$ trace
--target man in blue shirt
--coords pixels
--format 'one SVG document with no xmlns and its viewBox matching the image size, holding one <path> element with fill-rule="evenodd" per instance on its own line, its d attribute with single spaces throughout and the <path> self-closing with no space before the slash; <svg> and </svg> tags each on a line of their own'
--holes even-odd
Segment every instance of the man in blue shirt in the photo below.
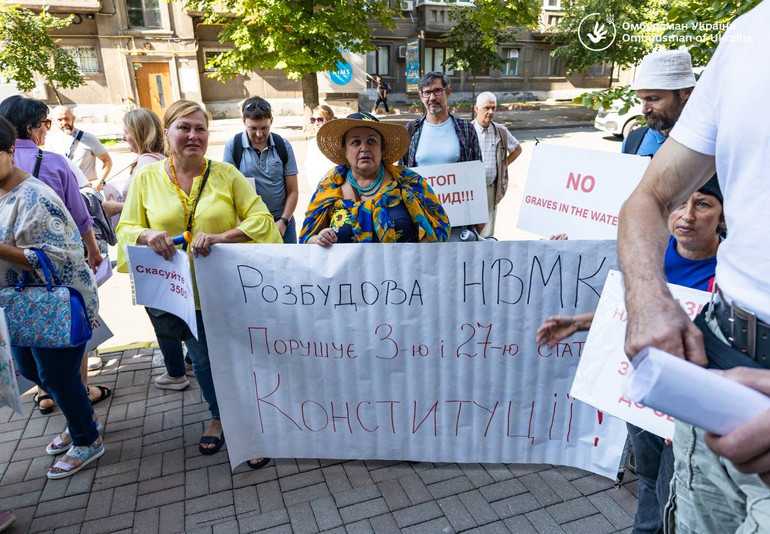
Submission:
<svg viewBox="0 0 770 534">
<path fill-rule="evenodd" d="M 242 115 L 245 129 L 226 142 L 224 154 L 224 161 L 233 165 L 251 182 L 272 214 L 285 243 L 298 243 L 295 222 L 293 215 L 298 199 L 297 163 L 290 143 L 278 135 L 270 132 L 273 119 L 270 103 L 259 97 L 251 97 L 242 104 Z"/>
</svg>

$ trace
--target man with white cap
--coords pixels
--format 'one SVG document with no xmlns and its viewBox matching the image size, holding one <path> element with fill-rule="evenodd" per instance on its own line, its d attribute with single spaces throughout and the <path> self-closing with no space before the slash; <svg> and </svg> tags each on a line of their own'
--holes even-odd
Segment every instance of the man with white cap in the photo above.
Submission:
<svg viewBox="0 0 770 534">
<path fill-rule="evenodd" d="M 665 50 L 654 52 L 644 57 L 637 70 L 632 87 L 643 104 L 643 110 L 648 126 L 632 131 L 623 144 L 622 152 L 652 157 L 666 140 L 671 129 L 678 119 L 696 83 L 691 64 L 690 54 L 685 50 Z M 638 477 L 638 503 L 633 530 L 634 534 L 663 532 L 664 510 L 669 497 L 669 486 L 674 473 L 674 457 L 671 445 L 658 436 L 628 423 L 628 431 L 635 458 L 635 470 Z"/>
<path fill-rule="evenodd" d="M 495 94 L 489 91 L 478 94 L 474 108 L 475 118 L 473 122 L 480 144 L 485 171 L 489 217 L 489 221 L 481 231 L 482 237 L 489 237 L 493 235 L 497 205 L 502 199 L 506 192 L 508 183 L 508 166 L 520 155 L 522 150 L 518 141 L 504 125 L 493 122 L 494 115 L 496 111 L 497 102 Z"/>
<path fill-rule="evenodd" d="M 764 2 L 730 24 L 668 139 L 656 154 L 638 186 L 621 209 L 619 229 L 619 257 L 624 276 L 626 305 L 628 313 L 625 352 L 632 358 L 649 345 L 698 364 L 724 370 L 726 376 L 770 396 L 770 252 L 766 236 L 770 221 L 770 188 L 766 187 L 770 155 L 767 145 L 770 135 L 770 101 L 761 97 L 770 85 L 770 69 L 758 67 L 752 58 L 770 45 L 767 23 L 770 18 L 770 2 Z M 765 412 L 721 438 L 677 420 L 674 437 L 675 473 L 671 488 L 677 533 L 767 533 L 770 521 L 770 410 Z M 724 196 L 724 209 L 728 232 L 717 253 L 716 282 L 719 291 L 693 324 L 667 289 L 662 266 L 668 213 L 712 177 L 716 169 Z"/>
</svg>

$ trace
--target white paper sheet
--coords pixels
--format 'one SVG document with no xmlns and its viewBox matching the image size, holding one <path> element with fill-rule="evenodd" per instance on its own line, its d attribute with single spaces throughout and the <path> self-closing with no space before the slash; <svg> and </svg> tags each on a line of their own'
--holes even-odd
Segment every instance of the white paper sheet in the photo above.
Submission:
<svg viewBox="0 0 770 534">
<path fill-rule="evenodd" d="M 634 368 L 627 385 L 627 394 L 634 400 L 670 414 L 677 419 L 716 434 L 725 435 L 770 408 L 770 398 L 757 391 L 709 370 L 655 348 L 647 348 L 633 359 Z"/>
<path fill-rule="evenodd" d="M 179 251 L 168 261 L 148 247 L 128 246 L 127 250 L 134 293 L 134 303 L 163 310 L 178 316 L 186 322 L 193 336 L 197 339 L 197 324 L 195 310 L 195 303 L 189 258 L 186 253 Z"/>
<path fill-rule="evenodd" d="M 20 398 L 20 393 L 13 359 L 10 348 L 10 339 L 4 309 L 0 308 L 0 406 L 7 406 L 13 409 L 17 413 L 22 413 Z"/>
<path fill-rule="evenodd" d="M 253 457 L 391 459 L 445 462 L 516 462 L 572 465 L 615 478 L 626 437 L 625 424 L 571 398 L 568 393 L 579 358 L 582 341 L 566 344 L 555 350 L 536 346 L 535 333 L 543 317 L 555 313 L 576 313 L 594 309 L 607 271 L 615 264 L 615 242 L 563 241 L 483 242 L 474 243 L 334 245 L 328 250 L 319 246 L 255 245 L 216 245 L 208 258 L 195 258 L 195 268 L 215 384 L 232 466 Z"/>
<path fill-rule="evenodd" d="M 103 260 L 97 268 L 95 275 L 97 287 L 99 287 L 112 277 L 113 271 L 112 267 L 111 262 L 108 255 L 103 256 Z"/>
</svg>

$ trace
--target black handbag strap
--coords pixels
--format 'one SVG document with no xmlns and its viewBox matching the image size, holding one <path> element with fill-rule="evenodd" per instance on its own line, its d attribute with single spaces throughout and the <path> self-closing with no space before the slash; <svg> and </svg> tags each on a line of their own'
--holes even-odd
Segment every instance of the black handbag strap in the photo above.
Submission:
<svg viewBox="0 0 770 534">
<path fill-rule="evenodd" d="M 211 165 L 211 161 L 207 159 L 206 169 L 203 176 L 198 194 L 193 205 L 188 217 L 187 224 L 186 228 L 187 232 L 192 232 L 192 227 L 195 214 L 198 204 L 203 193 L 210 173 Z"/>
<path fill-rule="evenodd" d="M 42 149 L 38 148 L 38 151 L 36 157 L 35 165 L 32 174 L 35 178 L 39 178 L 39 173 L 42 162 L 43 157 L 43 153 Z"/>
<path fill-rule="evenodd" d="M 72 143 L 71 144 L 67 154 L 67 158 L 71 160 L 73 158 L 75 150 L 77 145 L 81 140 L 83 136 L 84 132 L 82 130 L 78 130 L 78 131 Z"/>
</svg>

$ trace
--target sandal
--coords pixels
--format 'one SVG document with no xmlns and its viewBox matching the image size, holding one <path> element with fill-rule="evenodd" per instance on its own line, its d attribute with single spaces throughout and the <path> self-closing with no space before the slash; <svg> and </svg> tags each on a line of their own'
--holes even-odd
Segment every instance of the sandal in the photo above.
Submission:
<svg viewBox="0 0 770 534">
<path fill-rule="evenodd" d="M 105 450 L 101 437 L 99 437 L 94 443 L 88 446 L 72 446 L 64 457 L 56 462 L 47 472 L 47 479 L 62 479 L 73 475 L 81 470 L 86 466 L 96 460 L 104 454 Z"/>
<path fill-rule="evenodd" d="M 40 402 L 45 400 L 49 400 L 53 401 L 53 398 L 49 394 L 44 394 L 36 393 L 33 398 L 34 403 L 38 408 L 41 414 L 45 415 L 49 414 L 53 412 L 55 408 L 55 404 L 49 407 L 45 408 L 40 406 Z"/>
<path fill-rule="evenodd" d="M 69 450 L 72 444 L 72 439 L 68 427 L 50 442 L 46 448 L 46 453 L 53 456 L 58 455 Z M 96 421 L 97 431 L 102 436 L 104 429 L 100 421 Z"/>
<path fill-rule="evenodd" d="M 247 460 L 247 464 L 250 468 L 255 470 L 260 469 L 264 467 L 268 464 L 270 463 L 271 459 L 266 457 L 259 460 L 260 461 Z"/>
<path fill-rule="evenodd" d="M 199 443 L 199 452 L 203 455 L 212 455 L 218 452 L 221 448 L 225 442 L 225 438 L 223 432 L 219 437 L 213 436 L 201 436 Z M 215 445 L 212 447 L 205 447 L 202 445 Z"/>
<path fill-rule="evenodd" d="M 88 391 L 89 399 L 92 405 L 97 404 L 110 397 L 112 393 L 112 389 L 99 385 L 94 385 L 96 386 L 88 385 Z M 100 393 L 99 397 L 93 400 L 90 395 L 90 388 L 94 387 L 98 389 Z"/>
</svg>

